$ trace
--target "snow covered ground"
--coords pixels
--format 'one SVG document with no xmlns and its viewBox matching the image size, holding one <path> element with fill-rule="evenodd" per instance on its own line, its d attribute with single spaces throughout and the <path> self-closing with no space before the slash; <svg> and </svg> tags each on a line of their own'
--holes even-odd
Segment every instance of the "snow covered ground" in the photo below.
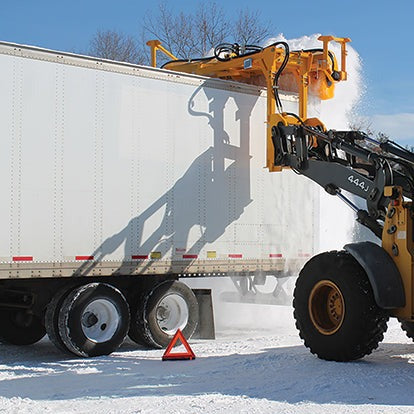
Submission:
<svg viewBox="0 0 414 414">
<path fill-rule="evenodd" d="M 313 413 L 414 413 L 414 345 L 407 339 L 396 321 L 391 321 L 384 341 L 372 355 L 354 363 L 339 363 L 322 361 L 311 355 L 301 342 L 294 326 L 291 308 L 287 306 L 236 304 L 221 305 L 217 340 L 194 340 L 190 342 L 197 358 L 192 361 L 160 361 L 163 351 L 138 349 L 132 342 L 126 342 L 119 351 L 109 356 L 87 359 L 72 358 L 59 353 L 46 338 L 37 344 L 22 348 L 0 345 L 0 413 L 68 412 L 87 413 Z"/>
</svg>

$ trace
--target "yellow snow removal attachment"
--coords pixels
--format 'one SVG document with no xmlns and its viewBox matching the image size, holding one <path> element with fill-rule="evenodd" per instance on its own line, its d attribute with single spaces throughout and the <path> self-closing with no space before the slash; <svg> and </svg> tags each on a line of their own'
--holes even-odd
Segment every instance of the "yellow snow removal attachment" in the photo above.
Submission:
<svg viewBox="0 0 414 414">
<path fill-rule="evenodd" d="M 160 50 L 175 59 L 161 66 L 165 69 L 242 82 L 267 87 L 267 168 L 271 171 L 281 171 L 282 167 L 274 165 L 274 147 L 272 141 L 272 127 L 281 123 L 285 125 L 299 124 L 303 123 L 310 126 L 325 130 L 323 123 L 315 118 L 307 119 L 308 92 L 323 100 L 333 98 L 335 83 L 347 79 L 346 64 L 346 44 L 351 39 L 320 35 L 319 39 L 322 43 L 322 48 L 294 51 L 290 51 L 287 43 L 283 41 L 278 41 L 264 48 L 257 46 L 222 43 L 215 48 L 213 57 L 184 60 L 179 60 L 161 46 L 159 41 L 150 41 L 146 44 L 151 47 L 152 65 L 156 65 L 156 51 Z M 299 99 L 298 114 L 284 113 L 278 92 L 280 90 L 298 93 Z M 335 56 L 327 47 L 332 40 L 341 44 L 341 63 L 340 68 Z"/>
</svg>

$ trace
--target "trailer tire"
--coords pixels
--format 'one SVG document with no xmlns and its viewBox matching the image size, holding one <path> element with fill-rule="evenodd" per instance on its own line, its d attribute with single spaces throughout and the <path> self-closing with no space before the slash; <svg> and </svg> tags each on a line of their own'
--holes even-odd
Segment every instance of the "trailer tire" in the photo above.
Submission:
<svg viewBox="0 0 414 414">
<path fill-rule="evenodd" d="M 306 346 L 321 359 L 339 361 L 346 361 L 355 360 L 371 353 L 379 344 L 387 327 L 388 316 L 386 312 L 377 306 L 369 280 L 364 270 L 350 254 L 344 251 L 333 251 L 320 254 L 308 261 L 302 270 L 296 283 L 294 295 L 294 314 L 297 329 Z"/>
<path fill-rule="evenodd" d="M 59 335 L 65 346 L 73 354 L 83 357 L 91 357 L 110 354 L 117 349 L 123 342 L 128 333 L 130 316 L 128 303 L 122 293 L 113 286 L 102 283 L 91 283 L 73 289 L 63 300 L 60 308 L 58 322 Z"/>
<path fill-rule="evenodd" d="M 407 336 L 413 340 L 414 340 L 414 322 L 408 321 L 404 321 L 400 320 L 400 323 L 402 328 L 405 332 Z"/>
<path fill-rule="evenodd" d="M 30 345 L 35 343 L 42 339 L 45 336 L 46 332 L 44 325 L 39 317 L 24 310 L 16 309 L 0 309 L 0 342 L 13 345 Z"/>
<path fill-rule="evenodd" d="M 129 337 L 135 342 L 141 345 L 152 348 L 164 348 L 169 344 L 178 329 L 180 329 L 186 339 L 190 338 L 196 330 L 198 324 L 199 316 L 198 302 L 192 290 L 186 285 L 178 281 L 166 281 L 157 285 L 152 289 L 144 293 L 138 303 L 132 316 L 132 320 L 129 333 Z"/>
<path fill-rule="evenodd" d="M 50 340 L 60 351 L 71 354 L 71 351 L 68 350 L 60 336 L 59 329 L 59 313 L 63 302 L 66 297 L 70 292 L 73 287 L 66 286 L 55 294 L 52 299 L 47 306 L 45 316 L 45 323 L 46 331 Z"/>
</svg>

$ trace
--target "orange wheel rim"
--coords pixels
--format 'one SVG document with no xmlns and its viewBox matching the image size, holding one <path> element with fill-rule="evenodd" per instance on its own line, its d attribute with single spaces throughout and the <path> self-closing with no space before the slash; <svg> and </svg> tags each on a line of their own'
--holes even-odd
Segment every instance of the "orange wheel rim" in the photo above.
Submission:
<svg viewBox="0 0 414 414">
<path fill-rule="evenodd" d="M 314 327 L 322 334 L 327 335 L 331 335 L 338 331 L 342 325 L 345 313 L 345 305 L 342 293 L 336 284 L 328 280 L 322 280 L 314 286 L 310 294 L 308 304 L 309 314 Z"/>
</svg>

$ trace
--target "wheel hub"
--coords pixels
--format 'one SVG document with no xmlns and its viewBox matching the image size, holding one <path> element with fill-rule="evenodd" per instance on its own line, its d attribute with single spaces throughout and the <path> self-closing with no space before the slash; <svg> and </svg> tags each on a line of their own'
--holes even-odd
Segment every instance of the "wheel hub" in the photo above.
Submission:
<svg viewBox="0 0 414 414">
<path fill-rule="evenodd" d="M 315 285 L 310 293 L 308 305 L 309 313 L 312 322 L 315 328 L 322 334 L 327 335 L 331 335 L 338 331 L 343 322 L 345 314 L 345 305 L 342 293 L 336 284 L 329 280 L 322 280 Z"/>
<path fill-rule="evenodd" d="M 156 314 L 157 321 L 159 328 L 169 335 L 173 335 L 178 329 L 184 329 L 188 322 L 189 314 L 188 306 L 183 297 L 177 294 L 170 294 L 163 297 L 157 305 Z"/>
<path fill-rule="evenodd" d="M 112 302 L 106 299 L 96 299 L 88 304 L 82 313 L 81 324 L 83 332 L 88 339 L 94 342 L 99 343 L 105 342 L 111 339 L 115 333 L 120 323 L 120 318 L 118 310 Z"/>
<path fill-rule="evenodd" d="M 82 323 L 84 327 L 89 328 L 90 328 L 98 322 L 98 318 L 97 317 L 94 313 L 90 312 L 85 312 L 82 317 Z"/>
</svg>

